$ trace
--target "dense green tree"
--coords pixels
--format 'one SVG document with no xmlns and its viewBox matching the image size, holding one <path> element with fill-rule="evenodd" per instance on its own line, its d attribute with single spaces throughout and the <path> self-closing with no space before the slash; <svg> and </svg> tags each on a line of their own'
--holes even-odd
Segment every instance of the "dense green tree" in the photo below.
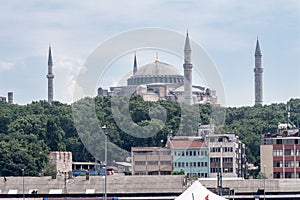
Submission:
<svg viewBox="0 0 300 200">
<path fill-rule="evenodd" d="M 47 163 L 49 158 L 49 149 L 46 145 L 43 140 L 38 140 L 36 136 L 31 134 L 30 135 L 26 135 L 19 133 L 14 133 L 7 135 L 0 135 L 1 139 L 0 144 L 0 167 L 1 165 L 0 171 L 1 175 L 8 176 L 18 176 L 23 174 L 21 169 L 25 169 L 24 170 L 25 175 L 37 176 L 42 170 Z"/>
<path fill-rule="evenodd" d="M 73 161 L 94 161 L 94 153 L 103 154 L 103 137 L 99 137 L 99 129 L 104 125 L 109 127 L 108 139 L 115 147 L 109 145 L 108 150 L 113 156 L 109 159 L 116 160 L 122 158 L 118 155 L 114 157 L 114 148 L 117 147 L 128 152 L 135 146 L 163 146 L 171 129 L 173 134 L 180 135 L 192 135 L 197 133 L 198 123 L 205 124 L 212 123 L 216 124 L 218 133 L 236 133 L 246 145 L 246 153 L 249 162 L 259 165 L 259 147 L 262 134 L 276 132 L 278 122 L 284 123 L 288 120 L 287 107 L 290 112 L 290 123 L 298 126 L 300 115 L 300 99 L 291 99 L 287 104 L 281 103 L 261 106 L 225 107 L 198 104 L 193 107 L 170 101 L 146 102 L 139 95 L 114 97 L 108 96 L 104 97 L 86 98 L 69 105 L 56 102 L 38 101 L 25 105 L 8 104 L 0 101 L 0 158 L 1 174 L 8 175 L 20 175 L 20 169 L 24 168 L 27 174 L 36 175 L 45 167 L 48 159 L 49 150 L 65 150 L 73 152 Z M 90 153 L 89 144 L 93 143 L 100 144 L 93 147 L 93 155 Z M 88 140 L 82 142 L 83 137 Z"/>
</svg>

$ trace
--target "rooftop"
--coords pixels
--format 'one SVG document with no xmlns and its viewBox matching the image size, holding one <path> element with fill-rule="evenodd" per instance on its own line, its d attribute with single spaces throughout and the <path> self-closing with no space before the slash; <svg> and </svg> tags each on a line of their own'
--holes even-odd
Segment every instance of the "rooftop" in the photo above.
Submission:
<svg viewBox="0 0 300 200">
<path fill-rule="evenodd" d="M 171 147 L 174 149 L 183 149 L 181 148 L 188 149 L 192 149 L 203 148 L 207 147 L 203 141 L 201 140 L 194 140 L 178 139 L 174 139 L 176 140 L 171 140 Z"/>
</svg>

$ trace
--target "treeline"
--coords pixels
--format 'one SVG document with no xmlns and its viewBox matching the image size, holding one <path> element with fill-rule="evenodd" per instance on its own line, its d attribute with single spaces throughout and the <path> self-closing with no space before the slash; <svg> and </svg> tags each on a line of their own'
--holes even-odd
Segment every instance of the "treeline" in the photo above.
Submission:
<svg viewBox="0 0 300 200">
<path fill-rule="evenodd" d="M 21 175 L 24 168 L 25 175 L 37 176 L 41 173 L 46 173 L 50 151 L 72 151 L 74 161 L 94 161 L 95 152 L 100 153 L 103 149 L 103 138 L 99 139 L 97 129 L 105 125 L 109 127 L 108 137 L 114 146 L 129 152 L 132 146 L 162 146 L 166 140 L 167 135 L 172 129 L 172 134 L 179 135 L 192 135 L 197 133 L 198 124 L 217 123 L 217 132 L 224 133 L 229 132 L 237 134 L 246 145 L 246 152 L 249 162 L 259 165 L 259 147 L 261 134 L 269 132 L 275 132 L 279 122 L 285 123 L 287 118 L 286 104 L 282 103 L 262 106 L 223 108 L 210 105 L 200 105 L 188 106 L 169 101 L 145 102 L 139 95 L 129 97 L 105 97 L 85 98 L 71 105 L 54 102 L 50 104 L 45 101 L 33 102 L 27 105 L 17 105 L 0 102 L 0 175 L 5 176 Z M 297 126 L 300 115 L 300 99 L 291 99 L 288 103 L 291 114 L 290 121 Z M 119 154 L 114 157 L 114 149 L 109 147 L 110 160 L 120 160 Z M 90 148 L 97 141 L 98 146 Z M 81 138 L 88 138 L 83 143 Z"/>
</svg>

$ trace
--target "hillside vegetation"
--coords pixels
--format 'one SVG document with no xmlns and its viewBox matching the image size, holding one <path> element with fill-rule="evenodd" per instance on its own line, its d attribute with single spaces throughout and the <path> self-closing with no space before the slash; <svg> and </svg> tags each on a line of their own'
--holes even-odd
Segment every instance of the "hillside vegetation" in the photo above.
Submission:
<svg viewBox="0 0 300 200">
<path fill-rule="evenodd" d="M 105 125 L 109 127 L 109 140 L 119 147 L 130 152 L 131 146 L 161 146 L 163 141 L 165 141 L 169 130 L 178 135 L 192 135 L 197 133 L 198 122 L 202 124 L 216 123 L 218 132 L 226 133 L 227 132 L 236 133 L 239 137 L 246 145 L 246 152 L 249 162 L 259 165 L 259 146 L 261 134 L 269 132 L 275 132 L 279 122 L 286 122 L 287 117 L 286 112 L 286 104 L 281 103 L 262 106 L 221 108 L 208 105 L 195 105 L 191 107 L 174 102 L 167 101 L 151 102 L 146 102 L 139 96 L 134 96 L 130 97 L 118 97 L 117 101 L 120 103 L 116 106 L 112 106 L 112 97 L 106 97 L 86 98 L 72 105 L 55 102 L 51 104 L 45 101 L 33 102 L 27 105 L 17 105 L 0 102 L 0 175 L 5 176 L 22 175 L 21 169 L 25 169 L 25 175 L 37 176 L 47 165 L 50 151 L 72 151 L 74 161 L 94 161 L 94 158 L 85 147 L 79 137 L 76 128 L 88 131 L 90 127 L 75 127 L 73 117 L 72 106 L 79 110 L 83 113 L 91 107 L 85 102 L 95 102 L 94 108 L 97 118 L 94 122 L 100 126 Z M 116 124 L 117 117 L 122 127 L 131 126 L 147 126 L 151 127 L 153 131 L 159 131 L 154 136 L 141 138 L 130 135 Z M 292 99 L 287 103 L 290 107 L 291 115 L 290 119 L 296 126 L 300 117 L 300 99 Z M 129 106 L 129 117 L 122 119 L 122 112 L 128 110 Z M 150 116 L 159 119 L 164 116 L 165 122 L 158 120 L 151 120 Z M 73 115 L 82 120 L 88 116 L 82 115 Z M 116 116 L 116 112 L 121 112 L 117 115 Z M 146 131 L 144 135 L 149 133 Z"/>
</svg>

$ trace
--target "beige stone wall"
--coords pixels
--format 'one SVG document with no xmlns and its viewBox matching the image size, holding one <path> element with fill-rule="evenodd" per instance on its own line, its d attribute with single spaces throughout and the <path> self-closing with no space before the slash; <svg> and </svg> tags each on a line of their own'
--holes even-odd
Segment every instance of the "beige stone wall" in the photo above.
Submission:
<svg viewBox="0 0 300 200">
<path fill-rule="evenodd" d="M 55 152 L 51 152 L 50 157 L 50 162 L 56 166 L 56 170 L 58 174 L 65 172 L 73 171 L 72 170 L 72 154 L 73 153 L 69 152 L 53 151 Z"/>
<path fill-rule="evenodd" d="M 265 174 L 269 180 L 273 178 L 273 146 L 271 145 L 260 145 L 260 168 L 262 173 L 266 173 Z"/>
</svg>

